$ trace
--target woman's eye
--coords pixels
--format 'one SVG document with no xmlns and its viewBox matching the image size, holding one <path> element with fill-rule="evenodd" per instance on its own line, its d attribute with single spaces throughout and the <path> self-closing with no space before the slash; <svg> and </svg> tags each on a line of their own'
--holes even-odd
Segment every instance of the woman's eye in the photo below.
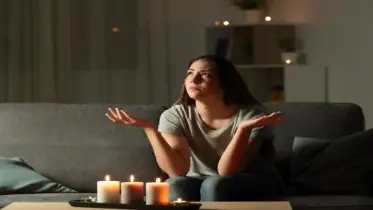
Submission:
<svg viewBox="0 0 373 210">
<path fill-rule="evenodd" d="M 211 74 L 207 73 L 203 73 L 203 76 L 210 77 L 211 77 Z"/>
<path fill-rule="evenodd" d="M 187 75 L 191 75 L 192 73 L 193 72 L 189 71 L 188 70 Z"/>
</svg>

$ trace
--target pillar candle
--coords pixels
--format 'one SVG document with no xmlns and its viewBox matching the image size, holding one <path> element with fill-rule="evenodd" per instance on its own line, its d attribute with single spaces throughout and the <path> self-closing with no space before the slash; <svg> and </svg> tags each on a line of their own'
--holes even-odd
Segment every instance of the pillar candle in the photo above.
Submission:
<svg viewBox="0 0 373 210">
<path fill-rule="evenodd" d="M 97 184 L 97 202 L 102 203 L 119 203 L 120 201 L 120 182 L 118 181 L 110 181 L 110 177 L 108 174 L 105 179 L 105 181 L 98 181 Z"/>
<path fill-rule="evenodd" d="M 135 177 L 132 174 L 130 177 L 130 182 L 122 182 L 121 185 L 121 203 L 127 204 L 140 203 L 144 202 L 144 192 L 143 194 L 144 183 L 142 182 L 134 182 Z"/>
<path fill-rule="evenodd" d="M 165 205 L 169 204 L 169 184 L 167 183 L 161 182 L 160 178 L 158 178 L 157 177 L 156 182 L 152 182 L 146 183 L 146 204 L 149 205 Z"/>
</svg>

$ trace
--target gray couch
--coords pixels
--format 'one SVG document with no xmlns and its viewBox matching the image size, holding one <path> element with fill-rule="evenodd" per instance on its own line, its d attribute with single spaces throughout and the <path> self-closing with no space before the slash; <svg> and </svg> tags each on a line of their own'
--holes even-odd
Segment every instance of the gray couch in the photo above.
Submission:
<svg viewBox="0 0 373 210">
<path fill-rule="evenodd" d="M 106 174 L 117 180 L 128 180 L 130 174 L 134 174 L 138 180 L 152 181 L 157 177 L 167 178 L 157 166 L 150 146 L 145 135 L 141 129 L 111 123 L 105 116 L 108 107 L 121 107 L 137 117 L 150 119 L 157 125 L 160 114 L 167 108 L 163 106 L 152 105 L 148 106 L 129 106 L 117 104 L 86 104 L 82 105 L 64 104 L 17 104 L 5 103 L 0 105 L 0 157 L 20 157 L 36 171 L 56 182 L 75 190 L 80 193 L 45 193 L 31 194 L 17 193 L 0 195 L 0 207 L 16 201 L 66 201 L 94 195 L 96 188 L 96 182 L 103 179 Z M 276 127 L 276 135 L 275 146 L 282 161 L 279 167 L 280 172 L 287 177 L 286 161 L 292 156 L 293 138 L 297 136 L 305 136 L 323 138 L 336 138 L 364 130 L 364 117 L 361 108 L 355 104 L 341 103 L 328 104 L 318 103 L 270 103 L 266 105 L 270 111 L 282 111 L 286 119 L 285 123 Z M 336 206 L 362 206 L 373 205 L 373 200 L 370 196 L 348 195 L 303 194 L 299 195 L 291 193 L 280 199 L 290 200 L 295 207 L 319 207 Z"/>
</svg>

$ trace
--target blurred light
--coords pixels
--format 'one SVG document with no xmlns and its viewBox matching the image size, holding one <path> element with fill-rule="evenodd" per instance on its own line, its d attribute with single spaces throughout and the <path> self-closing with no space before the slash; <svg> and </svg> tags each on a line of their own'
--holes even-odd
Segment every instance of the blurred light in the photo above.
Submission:
<svg viewBox="0 0 373 210">
<path fill-rule="evenodd" d="M 221 24 L 220 21 L 217 20 L 213 23 L 217 26 L 219 26 Z"/>
<path fill-rule="evenodd" d="M 266 16 L 265 19 L 265 21 L 269 22 L 270 20 L 271 22 L 271 17 L 270 16 Z"/>
<path fill-rule="evenodd" d="M 112 28 L 112 32 L 119 32 L 119 27 L 115 26 L 113 27 Z"/>
<path fill-rule="evenodd" d="M 229 21 L 224 21 L 223 24 L 224 25 L 226 26 L 230 24 Z"/>
<path fill-rule="evenodd" d="M 287 64 L 291 64 L 293 62 L 289 59 L 286 59 L 285 62 Z"/>
</svg>

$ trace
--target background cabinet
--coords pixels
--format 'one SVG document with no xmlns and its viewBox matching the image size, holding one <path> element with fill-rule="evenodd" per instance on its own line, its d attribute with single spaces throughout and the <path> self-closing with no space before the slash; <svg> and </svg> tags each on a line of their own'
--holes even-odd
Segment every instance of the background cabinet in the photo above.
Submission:
<svg viewBox="0 0 373 210">
<path fill-rule="evenodd" d="M 281 50 L 279 46 L 279 41 L 283 38 L 296 41 L 296 33 L 295 26 L 291 25 L 282 25 L 260 24 L 258 25 L 251 25 L 229 26 L 215 27 L 207 28 L 206 35 L 207 52 L 219 54 L 225 56 L 238 65 L 282 65 L 281 56 Z"/>
<path fill-rule="evenodd" d="M 294 102 L 299 101 L 318 102 L 327 100 L 327 77 L 326 70 L 320 67 L 309 65 L 287 64 L 283 63 L 281 57 L 282 51 L 280 47 L 280 41 L 284 39 L 288 40 L 292 40 L 297 50 L 303 50 L 301 44 L 297 39 L 297 26 L 285 24 L 259 24 L 257 25 L 246 25 L 230 26 L 208 27 L 206 30 L 206 49 L 207 53 L 218 54 L 227 58 L 233 62 L 248 86 L 254 96 L 261 102 L 274 101 L 273 94 L 277 92 L 281 92 L 283 97 L 277 97 L 275 100 Z"/>
<path fill-rule="evenodd" d="M 327 67 L 318 66 L 310 65 L 299 66 L 295 65 L 289 65 L 284 68 L 285 101 L 292 102 L 328 102 L 328 71 Z"/>
</svg>

